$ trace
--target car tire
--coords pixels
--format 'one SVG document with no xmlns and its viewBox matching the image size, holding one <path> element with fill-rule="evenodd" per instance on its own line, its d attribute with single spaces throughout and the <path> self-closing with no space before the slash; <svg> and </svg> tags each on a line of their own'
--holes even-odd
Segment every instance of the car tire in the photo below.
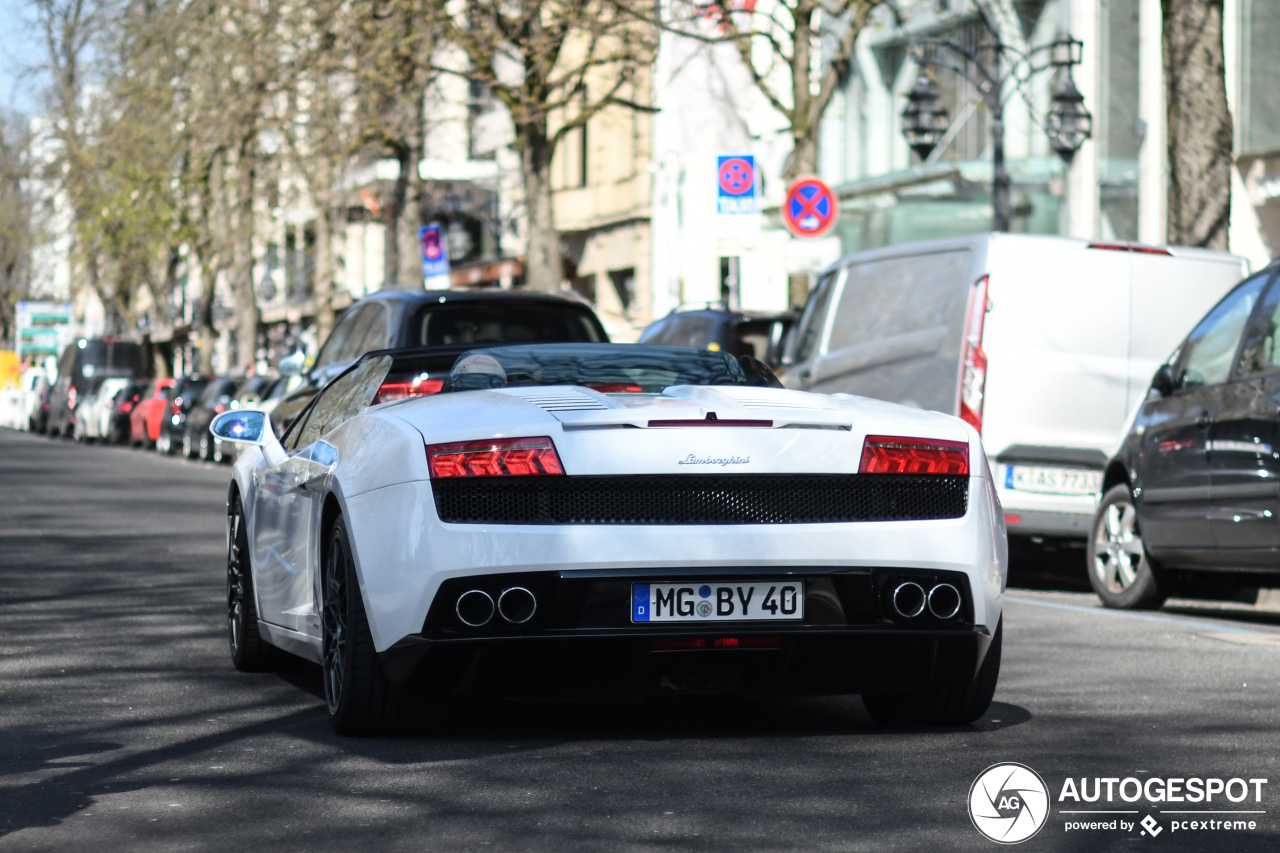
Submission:
<svg viewBox="0 0 1280 853">
<path fill-rule="evenodd" d="M 198 458 L 202 461 L 210 461 L 211 457 L 209 444 L 207 436 L 202 435 L 199 441 L 198 452 Z"/>
<path fill-rule="evenodd" d="M 184 433 L 181 445 L 181 455 L 185 458 L 189 459 L 192 458 L 192 447 L 189 433 L 185 432 Z"/>
<path fill-rule="evenodd" d="M 237 670 L 248 672 L 272 671 L 278 667 L 282 652 L 266 642 L 259 632 L 258 619 L 244 512 L 238 496 L 233 498 L 228 518 L 227 596 L 229 644 L 233 663 Z"/>
<path fill-rule="evenodd" d="M 1002 647 L 1002 620 L 997 627 L 979 671 L 970 684 L 951 687 L 940 687 L 919 691 L 873 694 L 862 695 L 863 704 L 869 715 L 878 723 L 889 725 L 967 725 L 982 717 L 990 707 L 998 680 Z"/>
<path fill-rule="evenodd" d="M 162 428 L 156 442 L 155 448 L 157 452 L 163 455 L 172 455 L 172 440 L 170 435 Z"/>
<path fill-rule="evenodd" d="M 344 735 L 382 735 L 419 733 L 434 727 L 440 719 L 439 704 L 428 693 L 423 684 L 412 682 L 397 691 L 377 659 L 344 522 L 338 517 L 330 530 L 323 559 L 321 630 L 323 639 L 322 670 L 325 701 L 335 732 Z"/>
<path fill-rule="evenodd" d="M 1130 486 L 1122 483 L 1108 490 L 1103 497 L 1095 514 L 1088 542 L 1087 563 L 1090 584 L 1104 605 L 1112 608 L 1138 610 L 1159 608 L 1167 598 L 1158 569 L 1147 554 L 1141 535 Z"/>
</svg>

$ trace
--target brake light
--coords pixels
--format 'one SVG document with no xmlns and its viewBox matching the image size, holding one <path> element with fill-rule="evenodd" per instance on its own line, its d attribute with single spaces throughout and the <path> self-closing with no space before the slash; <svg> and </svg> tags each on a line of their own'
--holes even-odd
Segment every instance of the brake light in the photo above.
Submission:
<svg viewBox="0 0 1280 853">
<path fill-rule="evenodd" d="M 432 478 L 560 475 L 564 473 L 553 443 L 549 437 L 532 437 L 460 442 L 427 446 L 427 452 Z"/>
<path fill-rule="evenodd" d="M 860 468 L 861 474 L 906 474 L 965 475 L 969 474 L 968 445 L 963 442 L 928 439 L 872 435 L 866 438 Z"/>
<path fill-rule="evenodd" d="M 128 413 L 132 411 L 133 407 L 133 403 L 127 401 L 122 403 L 120 408 L 122 413 Z"/>
<path fill-rule="evenodd" d="M 443 385 L 443 379 L 426 379 L 418 378 L 410 382 L 386 382 L 382 384 L 371 405 L 376 405 L 397 400 L 415 397 L 432 395 L 441 392 Z"/>
<path fill-rule="evenodd" d="M 648 427 L 653 428 L 696 427 L 771 428 L 773 424 L 772 420 L 724 419 L 713 419 L 648 420 Z"/>
<path fill-rule="evenodd" d="M 622 383 L 596 383 L 588 385 L 591 389 L 601 393 L 643 393 L 645 389 L 641 386 Z"/>
<path fill-rule="evenodd" d="M 965 332 L 957 408 L 957 415 L 980 432 L 982 427 L 983 407 L 987 369 L 987 358 L 982 348 L 989 276 L 983 276 L 976 283 L 971 293 L 966 313 Z"/>
<path fill-rule="evenodd" d="M 171 414 L 176 415 L 181 414 L 181 408 L 180 397 L 172 402 L 171 407 Z"/>
<path fill-rule="evenodd" d="M 1173 256 L 1167 249 L 1132 243 L 1112 242 L 1093 242 L 1088 245 L 1088 249 L 1095 249 L 1115 251 L 1122 251 L 1165 256 Z"/>
<path fill-rule="evenodd" d="M 71 390 L 67 392 L 67 409 L 74 409 L 76 406 L 76 386 L 72 385 Z"/>
<path fill-rule="evenodd" d="M 220 414 L 228 410 L 228 406 L 219 404 L 214 407 L 215 414 Z"/>
</svg>

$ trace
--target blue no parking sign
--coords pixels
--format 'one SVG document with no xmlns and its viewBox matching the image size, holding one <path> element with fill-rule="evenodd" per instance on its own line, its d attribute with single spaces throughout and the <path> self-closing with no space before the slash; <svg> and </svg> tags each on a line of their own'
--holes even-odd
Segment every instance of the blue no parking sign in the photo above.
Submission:
<svg viewBox="0 0 1280 853">
<path fill-rule="evenodd" d="M 419 237 L 422 256 L 423 274 L 424 279 L 428 280 L 435 277 L 448 276 L 450 272 L 448 256 L 442 226 L 438 223 L 432 223 L 419 228 Z"/>
<path fill-rule="evenodd" d="M 730 215 L 755 214 L 759 212 L 758 193 L 759 183 L 754 162 L 754 155 L 720 155 L 717 159 L 717 210 L 719 214 Z"/>
</svg>

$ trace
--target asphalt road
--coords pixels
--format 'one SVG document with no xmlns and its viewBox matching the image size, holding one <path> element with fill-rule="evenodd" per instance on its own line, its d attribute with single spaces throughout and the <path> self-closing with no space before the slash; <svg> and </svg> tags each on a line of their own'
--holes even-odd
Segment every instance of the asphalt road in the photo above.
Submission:
<svg viewBox="0 0 1280 853">
<path fill-rule="evenodd" d="M 970 785 L 989 764 L 1021 761 L 1045 778 L 1053 803 L 1044 829 L 1019 847 L 1028 850 L 1275 850 L 1280 838 L 1280 615 L 1232 605 L 1173 606 L 1157 614 L 1123 615 L 1099 609 L 1088 594 L 1011 590 L 1006 607 L 1004 666 L 993 709 L 976 726 L 941 730 L 884 729 L 869 722 L 858 699 L 685 701 L 656 705 L 502 705 L 466 715 L 438 738 L 345 740 L 330 733 L 317 668 L 306 664 L 283 674 L 243 675 L 231 669 L 224 637 L 224 501 L 227 470 L 119 448 L 88 447 L 0 430 L 0 851 L 350 850 L 996 850 L 967 817 Z M 1254 831 L 1173 831 L 1167 804 L 1110 805 L 1159 820 L 1158 836 L 1115 830 L 1066 831 L 1059 792 L 1066 778 L 1269 778 L 1261 799 L 1229 807 L 1257 811 Z"/>
</svg>

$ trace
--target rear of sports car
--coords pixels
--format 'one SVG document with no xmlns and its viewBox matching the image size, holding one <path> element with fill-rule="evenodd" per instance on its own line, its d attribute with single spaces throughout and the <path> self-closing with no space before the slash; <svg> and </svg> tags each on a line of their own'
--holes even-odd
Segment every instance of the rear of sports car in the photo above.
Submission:
<svg viewBox="0 0 1280 853">
<path fill-rule="evenodd" d="M 966 722 L 986 711 L 998 674 L 1000 609 L 1005 573 L 1004 529 L 977 433 L 958 419 L 862 400 L 843 400 L 777 389 L 684 387 L 646 395 L 615 388 L 554 387 L 479 391 L 383 405 L 378 417 L 421 434 L 421 461 L 398 474 L 399 482 L 343 497 L 373 641 L 392 681 L 424 680 L 436 694 L 475 690 L 508 697 L 625 698 L 660 693 L 861 694 L 874 717 L 903 722 Z"/>
</svg>

